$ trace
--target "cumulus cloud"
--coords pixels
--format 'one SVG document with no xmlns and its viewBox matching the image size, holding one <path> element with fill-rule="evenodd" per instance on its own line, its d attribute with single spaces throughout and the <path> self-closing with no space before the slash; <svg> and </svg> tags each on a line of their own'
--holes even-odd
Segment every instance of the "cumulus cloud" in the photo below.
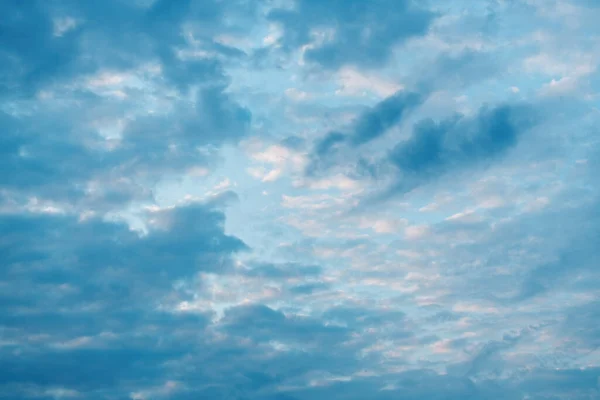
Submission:
<svg viewBox="0 0 600 400">
<path fill-rule="evenodd" d="M 75 201 L 75 197 L 85 197 L 85 187 L 93 181 L 105 182 L 104 191 L 116 180 L 125 177 L 133 185 L 139 184 L 134 177 L 153 180 L 165 172 L 209 163 L 211 158 L 199 152 L 199 148 L 233 142 L 246 135 L 251 112 L 236 103 L 225 92 L 227 81 L 218 60 L 211 58 L 185 60 L 178 56 L 177 49 L 194 46 L 185 40 L 184 23 L 186 18 L 217 24 L 224 12 L 218 4 L 206 4 L 198 9 L 198 3 L 186 2 L 177 8 L 160 1 L 147 7 L 119 2 L 100 7 L 76 2 L 61 5 L 54 2 L 11 2 L 3 3 L 2 68 L 0 75 L 4 105 L 0 121 L 4 134 L 2 138 L 4 187 L 16 191 L 35 187 L 38 195 Z M 103 195 L 103 201 L 127 201 L 136 195 L 116 186 L 113 191 Z M 59 36 L 53 33 L 53 24 L 65 18 L 73 22 L 62 28 Z M 116 87 L 115 91 L 98 91 L 98 87 Z M 191 99 L 184 99 L 191 89 L 195 89 Z M 172 96 L 171 90 L 180 91 L 181 95 Z M 115 127 L 107 131 L 106 125 Z"/>
<path fill-rule="evenodd" d="M 114 392 L 120 379 L 137 379 L 139 363 L 155 364 L 175 358 L 185 352 L 184 347 L 160 344 L 161 336 L 151 335 L 153 329 L 163 329 L 172 322 L 182 334 L 187 329 L 203 329 L 209 321 L 209 315 L 182 315 L 158 311 L 162 303 L 170 303 L 169 290 L 178 279 L 192 278 L 200 271 L 224 273 L 232 267 L 231 254 L 248 248 L 241 240 L 223 233 L 224 214 L 207 204 L 196 204 L 185 207 L 153 212 L 151 216 L 151 227 L 147 235 L 139 236 L 123 224 L 91 219 L 80 221 L 72 216 L 44 215 L 5 215 L 1 216 L 4 239 L 0 250 L 4 266 L 1 275 L 3 313 L 0 319 L 11 343 L 5 350 L 2 363 L 2 384 L 40 385 L 49 383 L 93 392 L 103 388 Z M 26 356 L 10 352 L 13 346 L 32 347 Z M 157 367 L 148 366 L 140 368 L 158 373 Z"/>
</svg>

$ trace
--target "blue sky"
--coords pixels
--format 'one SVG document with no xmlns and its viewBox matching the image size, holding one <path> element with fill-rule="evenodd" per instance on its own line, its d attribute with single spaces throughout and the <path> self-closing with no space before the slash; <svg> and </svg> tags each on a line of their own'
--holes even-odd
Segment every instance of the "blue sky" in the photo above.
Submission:
<svg viewBox="0 0 600 400">
<path fill-rule="evenodd" d="M 600 398 L 600 181 L 600 124 L 600 2 L 593 0 L 293 0 L 105 0 L 7 0 L 0 2 L 0 388 L 0 399 L 176 399 L 255 400 L 386 399 L 587 400 Z"/>
</svg>

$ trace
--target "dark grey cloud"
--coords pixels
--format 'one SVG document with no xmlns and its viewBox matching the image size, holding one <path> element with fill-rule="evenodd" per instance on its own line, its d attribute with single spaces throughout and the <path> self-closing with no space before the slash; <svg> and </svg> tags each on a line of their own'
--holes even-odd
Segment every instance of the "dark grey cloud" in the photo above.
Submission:
<svg viewBox="0 0 600 400">
<path fill-rule="evenodd" d="M 335 373 L 348 373 L 356 368 L 356 353 L 361 347 L 348 342 L 355 326 L 329 325 L 327 320 L 287 313 L 259 304 L 231 307 L 216 323 L 211 312 L 177 313 L 160 307 L 173 307 L 181 300 L 193 301 L 189 293 L 175 289 L 174 283 L 183 278 L 192 279 L 199 271 L 220 274 L 238 273 L 231 263 L 231 255 L 247 249 L 242 241 L 223 232 L 224 217 L 219 204 L 205 203 L 153 212 L 147 216 L 151 226 L 146 236 L 139 236 L 123 224 L 95 219 L 80 220 L 71 216 L 31 214 L 2 215 L 0 219 L 1 234 L 0 255 L 3 267 L 0 272 L 1 304 L 0 324 L 3 328 L 3 345 L 0 349 L 0 389 L 14 398 L 24 397 L 33 390 L 43 394 L 54 388 L 66 388 L 90 399 L 122 396 L 159 387 L 169 380 L 183 383 L 183 388 L 172 395 L 184 398 L 210 394 L 214 398 L 277 398 L 280 385 L 286 382 L 304 385 L 316 366 Z M 255 265 L 259 277 L 285 278 L 320 273 L 320 268 L 293 264 L 285 265 Z M 274 350 L 270 345 L 274 340 L 292 348 L 288 351 Z M 364 324 L 375 323 L 379 320 L 364 320 Z"/>
<path fill-rule="evenodd" d="M 5 341 L 0 351 L 0 388 L 12 398 L 21 398 L 34 386 L 43 392 L 49 388 L 66 387 L 89 399 L 117 398 L 162 387 L 166 381 L 181 382 L 181 388 L 167 394 L 156 392 L 147 396 L 188 399 L 206 396 L 216 399 L 323 399 L 332 397 L 350 399 L 372 398 L 377 399 L 500 399 L 519 398 L 527 394 L 542 399 L 555 392 L 576 399 L 592 398 L 598 393 L 594 373 L 580 370 L 534 370 L 516 379 L 487 381 L 470 376 L 484 376 L 503 362 L 502 352 L 511 348 L 519 337 L 509 336 L 481 347 L 460 371 L 444 375 L 425 370 L 396 373 L 379 372 L 375 376 L 353 375 L 361 371 L 379 370 L 386 361 L 378 356 L 359 356 L 361 350 L 373 344 L 371 339 L 355 335 L 375 328 L 379 339 L 414 340 L 417 327 L 400 311 L 347 305 L 329 308 L 321 317 L 301 316 L 260 304 L 241 305 L 227 309 L 218 321 L 209 313 L 175 313 L 157 310 L 156 305 L 186 299 L 184 294 L 172 292 L 171 282 L 199 271 L 235 273 L 226 265 L 230 255 L 245 248 L 240 241 L 223 233 L 223 214 L 208 203 L 156 213 L 155 224 L 147 236 L 139 237 L 122 225 L 95 220 L 82 221 L 60 216 L 4 216 L 0 224 L 4 229 L 0 256 L 5 267 L 0 275 L 2 314 L 0 318 Z M 580 316 L 588 328 L 579 337 L 594 337 L 589 310 Z M 550 389 L 543 384 L 547 378 L 561 381 Z M 327 380 L 337 376 L 353 376 L 349 381 Z M 283 349 L 274 349 L 271 343 L 278 343 Z M 283 269 L 299 270 L 296 264 Z M 381 327 L 391 328 L 385 334 Z"/>
<path fill-rule="evenodd" d="M 418 106 L 423 100 L 422 96 L 415 93 L 407 92 L 398 92 L 382 101 L 366 112 L 360 115 L 355 122 L 349 135 L 349 140 L 352 146 L 357 146 L 365 144 L 379 137 L 392 127 L 400 122 L 406 111 Z"/>
<path fill-rule="evenodd" d="M 307 175 L 317 175 L 324 172 L 333 166 L 347 163 L 348 158 L 356 160 L 353 173 L 357 179 L 366 178 L 377 179 L 390 173 L 389 163 L 369 160 L 362 155 L 352 155 L 349 149 L 357 149 L 382 136 L 392 128 L 401 124 L 411 112 L 423 104 L 433 92 L 457 88 L 463 89 L 497 75 L 500 61 L 487 52 L 470 50 L 465 50 L 455 54 L 443 53 L 419 66 L 410 76 L 410 89 L 400 91 L 365 110 L 348 127 L 331 131 L 315 142 L 310 153 L 310 162 L 306 170 Z"/>
<path fill-rule="evenodd" d="M 525 130 L 531 127 L 533 121 L 530 108 L 524 107 L 508 105 L 491 108 L 483 107 L 475 117 L 458 116 L 439 122 L 431 120 L 423 120 L 415 126 L 413 136 L 409 139 L 396 145 L 389 155 L 390 160 L 404 175 L 425 177 L 434 176 L 500 155 L 516 144 L 519 137 Z"/>
<path fill-rule="evenodd" d="M 226 93 L 229 82 L 222 68 L 221 55 L 234 50 L 220 49 L 219 55 L 188 59 L 182 58 L 179 52 L 194 50 L 188 34 L 215 48 L 214 35 L 232 30 L 224 20 L 233 21 L 243 12 L 250 21 L 253 14 L 247 9 L 232 3 L 185 1 L 176 4 L 161 0 L 147 4 L 114 0 L 101 4 L 73 1 L 9 1 L 0 4 L 0 119 L 2 163 L 0 186 L 18 202 L 32 196 L 69 203 L 73 207 L 83 202 L 97 210 L 104 210 L 134 200 L 152 201 L 152 194 L 148 188 L 167 174 L 183 171 L 190 166 L 206 166 L 214 162 L 215 152 L 199 150 L 215 149 L 226 143 L 235 143 L 248 133 L 251 114 Z M 143 82 L 140 86 L 122 88 L 120 97 L 100 95 L 85 82 L 102 73 L 134 75 Z M 107 140 L 95 125 L 96 121 L 121 122 L 120 138 Z M 170 109 L 160 109 L 152 114 L 150 103 L 157 100 L 169 104 Z M 154 64 L 160 71 L 155 77 L 138 70 Z M 49 100 L 40 100 L 40 93 L 48 93 Z M 98 189 L 90 192 L 90 184 Z"/>
<path fill-rule="evenodd" d="M 324 291 L 330 289 L 331 285 L 327 283 L 321 282 L 317 282 L 313 283 L 308 283 L 295 286 L 291 287 L 289 290 L 292 294 L 305 295 L 309 295 L 317 292 Z"/>
<path fill-rule="evenodd" d="M 414 126 L 413 134 L 408 140 L 398 143 L 389 153 L 387 162 L 396 167 L 399 173 L 398 182 L 384 196 L 408 192 L 416 187 L 451 173 L 459 172 L 465 168 L 477 165 L 483 166 L 506 153 L 510 149 L 516 145 L 521 135 L 536 124 L 538 118 L 533 108 L 525 105 L 501 105 L 494 107 L 483 106 L 476 115 L 467 117 L 460 115 L 437 122 L 431 119 L 423 120 Z"/>
<path fill-rule="evenodd" d="M 409 38 L 425 34 L 434 16 L 431 12 L 418 7 L 415 3 L 405 0 L 398 1 L 380 0 L 366 2 L 362 1 L 346 1 L 336 0 L 325 3 L 317 0 L 298 0 L 292 9 L 275 9 L 270 12 L 269 18 L 281 24 L 284 31 L 280 44 L 287 50 L 295 50 L 312 41 L 311 32 L 318 29 L 324 30 L 326 36 L 332 34 L 331 38 L 305 52 L 305 59 L 328 69 L 336 69 L 344 65 L 355 65 L 369 68 L 381 66 L 388 60 L 394 46 L 405 41 Z"/>
<path fill-rule="evenodd" d="M 128 381 L 137 387 L 164 374 L 163 363 L 181 358 L 190 351 L 191 334 L 195 336 L 202 332 L 210 322 L 210 314 L 178 314 L 159 310 L 160 304 L 167 305 L 186 295 L 173 293 L 172 285 L 179 279 L 192 278 L 200 271 L 221 274 L 231 270 L 231 255 L 248 248 L 238 239 L 223 232 L 224 214 L 209 204 L 194 204 L 185 207 L 154 212 L 151 217 L 155 222 L 147 235 L 141 237 L 122 224 L 92 219 L 81 221 L 71 216 L 23 214 L 19 215 L 1 215 L 0 220 L 1 233 L 0 256 L 3 266 L 0 275 L 2 313 L 0 319 L 6 339 L 15 343 L 1 349 L 0 385 L 36 385 L 44 387 L 62 386 L 90 393 L 91 398 L 101 398 L 97 391 L 116 393 L 125 389 Z"/>
<path fill-rule="evenodd" d="M 328 326 L 318 319 L 298 316 L 287 316 L 283 313 L 262 305 L 251 305 L 247 306 L 239 306 L 228 309 L 221 323 L 221 329 L 234 336 L 249 338 L 258 342 L 264 342 L 276 339 L 292 345 L 311 346 L 328 346 L 348 339 L 349 330 L 338 326 Z"/>
<path fill-rule="evenodd" d="M 14 300 L 28 301 L 28 296 L 38 284 L 52 287 L 67 284 L 71 287 L 55 299 L 60 304 L 83 307 L 82 301 L 90 302 L 101 301 L 124 303 L 143 294 L 151 298 L 155 289 L 163 289 L 177 279 L 194 276 L 199 271 L 223 272 L 230 268 L 229 257 L 234 252 L 246 250 L 245 244 L 235 237 L 223 233 L 224 216 L 221 212 L 200 204 L 152 213 L 156 226 L 146 235 L 141 237 L 123 224 L 105 222 L 94 219 L 82 221 L 70 216 L 28 215 L 12 215 L 2 216 L 3 240 L 0 253 L 5 267 L 0 276 L 11 282 L 10 293 L 14 294 Z M 38 304 L 39 312 L 52 310 L 52 302 L 46 301 Z"/>
<path fill-rule="evenodd" d="M 46 85 L 65 81 L 79 75 L 92 73 L 100 69 L 128 69 L 149 61 L 157 61 L 162 64 L 166 78 L 180 88 L 186 88 L 192 84 L 202 82 L 201 76 L 207 69 L 214 68 L 214 60 L 185 63 L 176 57 L 176 51 L 187 46 L 182 23 L 189 22 L 195 34 L 212 42 L 212 36 L 226 28 L 224 17 L 234 19 L 238 11 L 252 15 L 242 2 L 224 4 L 217 1 L 201 1 L 185 0 L 176 4 L 163 0 L 153 1 L 148 7 L 141 3 L 111 0 L 100 5 L 95 3 L 71 1 L 8 0 L 1 5 L 2 27 L 0 58 L 3 62 L 0 70 L 1 94 L 30 95 Z"/>
<path fill-rule="evenodd" d="M 218 84 L 199 90 L 194 103 L 181 102 L 177 104 L 177 110 L 170 114 L 162 116 L 147 116 L 131 121 L 123 133 L 123 141 L 113 156 L 118 162 L 121 157 L 130 169 L 137 167 L 147 171 L 159 166 L 165 170 L 176 170 L 202 161 L 202 157 L 198 149 L 204 146 L 218 146 L 228 143 L 234 143 L 247 134 L 251 117 L 249 110 L 237 104 L 223 91 L 226 87 Z"/>
<path fill-rule="evenodd" d="M 391 128 L 400 123 L 407 113 L 423 102 L 424 97 L 416 93 L 401 91 L 387 98 L 361 113 L 351 125 L 345 130 L 330 132 L 316 142 L 310 155 L 311 161 L 306 172 L 310 175 L 319 173 L 334 164 L 337 159 L 336 154 L 347 148 L 357 148 L 370 142 L 382 136 Z"/>
<path fill-rule="evenodd" d="M 251 261 L 245 270 L 232 260 L 248 247 L 226 231 L 222 202 L 232 198 L 231 192 L 211 202 L 177 207 L 143 214 L 149 230 L 142 237 L 123 224 L 101 218 L 107 211 L 121 211 L 128 202 L 151 201 L 153 184 L 193 166 L 212 166 L 219 147 L 247 137 L 252 114 L 231 95 L 224 65 L 245 59 L 244 51 L 215 41 L 215 35 L 234 33 L 244 38 L 262 1 L 147 1 L 5 0 L 0 9 L 0 399 L 57 399 L 74 394 L 87 399 L 145 398 L 278 400 L 361 399 L 598 399 L 598 368 L 578 368 L 562 355 L 546 369 L 520 365 L 521 357 L 541 366 L 546 350 L 534 347 L 528 355 L 519 346 L 533 344 L 527 334 L 500 334 L 496 341 L 487 337 L 495 318 L 473 312 L 447 312 L 442 304 L 416 309 L 395 304 L 384 305 L 338 280 L 353 272 L 331 258 L 327 269 L 309 263 Z M 494 307 L 530 306 L 555 290 L 568 294 L 582 292 L 566 312 L 542 310 L 531 319 L 565 317 L 548 323 L 546 332 L 574 354 L 585 350 L 590 360 L 599 343 L 597 285 L 598 202 L 580 202 L 598 182 L 596 175 L 568 197 L 554 199 L 563 210 L 517 217 L 490 230 L 489 222 L 445 222 L 429 229 L 433 239 L 404 249 L 436 248 L 435 263 L 418 259 L 408 261 L 426 274 L 437 266 L 443 292 L 437 293 L 434 279 L 416 290 L 437 296 L 435 301 L 487 300 Z M 358 174 L 373 179 L 395 172 L 394 194 L 467 170 L 482 168 L 511 151 L 535 121 L 527 106 L 509 105 L 482 109 L 475 115 L 423 121 L 379 163 L 359 153 Z M 280 43 L 287 52 L 309 43 L 311 30 L 334 31 L 333 37 L 305 51 L 307 63 L 331 70 L 347 64 L 369 69 L 384 65 L 397 44 L 426 33 L 434 15 L 417 7 L 416 2 L 380 0 L 364 2 L 299 0 L 293 10 L 275 9 L 267 18 L 283 25 Z M 366 110 L 348 127 L 331 132 L 314 144 L 309 172 L 318 173 L 361 150 L 399 124 L 434 90 L 467 86 L 499 72 L 491 54 L 468 52 L 442 57 L 416 75 L 418 94 L 403 91 Z M 245 283 L 273 285 L 282 296 L 267 304 L 219 304 L 208 291 L 210 284 L 234 273 L 241 286 L 216 287 L 227 298 L 244 298 Z M 111 97 L 86 82 L 102 73 L 133 73 L 141 81 Z M 292 259 L 312 259 L 303 254 L 325 243 L 335 250 L 353 248 L 367 240 L 302 240 L 284 249 Z M 397 278 L 399 269 L 355 272 L 352 284 L 365 277 Z M 452 247 L 434 237 L 454 234 L 478 238 Z M 67 211 L 31 209 L 29 202 L 54 200 Z M 105 126 L 120 123 L 118 139 L 107 140 L 94 124 Z M 380 345 L 393 351 L 404 344 L 418 349 L 409 355 L 388 357 Z M 279 144 L 304 152 L 305 140 L 291 135 Z M 426 349 L 443 337 L 451 354 L 432 354 Z M 457 320 L 468 317 L 476 336 L 462 335 Z M 524 314 L 509 314 L 508 325 L 519 325 Z M 187 59 L 180 54 L 197 50 L 204 55 Z M 425 317 L 416 321 L 408 317 L 423 310 Z M 455 355 L 468 361 L 451 365 Z M 531 235 L 545 238 L 541 242 L 528 241 Z M 500 277 L 495 267 L 511 272 Z M 324 270 L 333 273 L 324 281 Z M 142 72 L 149 64 L 154 72 Z M 431 259 L 425 250 L 419 257 Z M 435 366 L 435 372 L 420 367 Z"/>
<path fill-rule="evenodd" d="M 85 119 L 88 110 L 102 105 L 102 101 L 94 97 L 77 99 L 89 107 L 80 117 L 79 110 L 69 110 L 67 105 L 61 110 L 55 110 L 52 116 L 42 111 L 36 115 L 13 116 L 3 113 L 0 119 L 3 135 L 1 139 L 2 152 L 0 186 L 14 195 L 36 196 L 59 201 L 68 201 L 74 206 L 80 201 L 92 202 L 97 209 L 125 203 L 134 199 L 151 201 L 151 194 L 147 187 L 160 178 L 193 166 L 208 166 L 214 163 L 216 154 L 213 149 L 225 143 L 234 143 L 248 132 L 250 113 L 217 89 L 205 89 L 198 94 L 198 105 L 181 104 L 176 112 L 163 116 L 144 116 L 128 121 L 122 137 L 114 147 L 89 126 Z M 120 118 L 121 111 L 111 110 L 108 118 Z M 88 191 L 90 183 L 96 188 L 93 192 Z M 209 150 L 200 152 L 203 147 Z"/>
</svg>

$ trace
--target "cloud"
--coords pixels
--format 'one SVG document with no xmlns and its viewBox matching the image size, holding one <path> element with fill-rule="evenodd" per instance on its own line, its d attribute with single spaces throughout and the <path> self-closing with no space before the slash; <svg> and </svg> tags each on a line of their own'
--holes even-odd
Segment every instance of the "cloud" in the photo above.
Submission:
<svg viewBox="0 0 600 400">
<path fill-rule="evenodd" d="M 354 148 L 364 145 L 382 136 L 391 128 L 400 123 L 407 113 L 422 103 L 423 99 L 419 94 L 400 91 L 378 103 L 361 113 L 346 130 L 330 132 L 316 142 L 310 157 L 311 161 L 307 168 L 307 174 L 314 174 L 334 163 L 336 151 L 345 147 Z"/>
<path fill-rule="evenodd" d="M 389 58 L 394 46 L 403 42 L 412 37 L 422 35 L 426 32 L 434 16 L 431 12 L 418 8 L 409 1 L 380 1 L 367 3 L 359 1 L 333 1 L 326 4 L 315 0 L 299 0 L 292 9 L 275 9 L 270 12 L 269 19 L 283 26 L 283 34 L 278 40 L 278 44 L 289 51 L 298 49 L 309 44 L 304 53 L 304 59 L 328 69 L 336 69 L 348 65 L 371 68 L 383 65 Z M 325 39 L 315 44 L 311 44 L 314 40 L 312 36 L 319 31 L 324 32 Z"/>
<path fill-rule="evenodd" d="M 298 345 L 304 347 L 325 346 L 346 340 L 348 330 L 338 326 L 326 326 L 321 321 L 306 317 L 297 316 L 287 317 L 283 313 L 262 305 L 245 305 L 231 308 L 227 310 L 221 324 L 221 328 L 235 336 L 249 338 L 258 342 L 276 339 L 294 347 Z"/>
<path fill-rule="evenodd" d="M 300 265 L 293 263 L 278 264 L 268 263 L 258 263 L 257 265 L 253 265 L 246 273 L 248 276 L 257 277 L 272 278 L 277 279 L 277 278 L 300 277 L 318 276 L 322 271 L 321 267 L 317 266 Z"/>
<path fill-rule="evenodd" d="M 373 1 L 152 0 L 89 2 L 71 0 L 7 0 L 0 4 L 0 399 L 243 399 L 248 400 L 391 399 L 598 399 L 598 239 L 599 233 L 597 69 L 597 8 L 588 0 L 459 2 Z"/>
<path fill-rule="evenodd" d="M 4 215 L 0 216 L 3 239 L 0 254 L 4 266 L 0 276 L 2 312 L 0 322 L 10 335 L 6 338 L 23 348 L 31 346 L 31 353 L 10 355 L 3 350 L 0 384 L 59 385 L 92 393 L 98 390 L 116 391 L 121 380 L 137 380 L 142 376 L 151 377 L 160 375 L 159 364 L 183 355 L 190 349 L 174 343 L 163 343 L 162 334 L 151 333 L 156 329 L 166 333 L 172 325 L 180 335 L 190 328 L 201 332 L 209 322 L 209 317 L 201 314 L 176 314 L 159 310 L 161 304 L 168 304 L 173 284 L 183 278 L 193 279 L 200 270 L 223 274 L 231 269 L 231 254 L 248 249 L 242 241 L 223 232 L 224 214 L 208 204 L 193 204 L 185 207 L 153 212 L 149 215 L 150 227 L 148 234 L 140 237 L 123 224 L 92 219 L 81 221 L 72 216 L 48 215 Z"/>
<path fill-rule="evenodd" d="M 40 111 L 34 116 L 13 116 L 5 113 L 0 116 L 0 123 L 5 133 L 1 139 L 3 156 L 1 184 L 15 196 L 30 195 L 61 201 L 69 201 L 73 206 L 83 201 L 93 203 L 100 209 L 112 204 L 126 203 L 134 199 L 147 200 L 151 195 L 145 187 L 159 176 L 196 167 L 205 166 L 213 162 L 214 155 L 200 153 L 202 147 L 219 145 L 237 140 L 246 133 L 249 114 L 243 109 L 230 103 L 219 94 L 212 91 L 201 94 L 203 103 L 194 106 L 195 110 L 183 106 L 176 112 L 162 116 L 141 116 L 126 122 L 120 140 L 106 139 L 90 128 L 85 113 L 106 106 L 102 118 L 118 118 L 122 112 L 116 108 L 117 104 L 107 104 L 104 100 L 88 96 L 66 100 L 64 104 L 39 104 Z M 79 115 L 71 109 L 73 101 L 86 106 L 84 115 Z"/>
<path fill-rule="evenodd" d="M 485 81 L 496 76 L 500 71 L 500 64 L 503 60 L 500 56 L 491 52 L 482 50 L 478 51 L 470 49 L 466 49 L 457 53 L 445 52 L 438 55 L 429 63 L 425 65 L 418 65 L 418 70 L 414 72 L 417 90 L 423 93 L 430 93 L 451 88 L 459 88 L 463 89 L 479 82 Z"/>
<path fill-rule="evenodd" d="M 286 139 L 279 144 L 272 145 L 260 151 L 253 152 L 250 156 L 260 166 L 249 168 L 248 171 L 252 176 L 265 182 L 273 182 L 279 179 L 286 172 L 294 174 L 303 168 L 306 163 L 305 156 L 303 152 L 298 151 L 302 144 L 297 138 L 290 137 Z M 266 165 L 269 169 L 262 166 Z"/>
<path fill-rule="evenodd" d="M 213 67 L 215 61 L 183 62 L 176 57 L 176 49 L 186 45 L 183 33 L 183 22 L 191 21 L 203 27 L 193 31 L 200 37 L 207 36 L 207 29 L 218 32 L 223 30 L 222 20 L 227 13 L 230 18 L 236 15 L 230 12 L 236 8 L 227 10 L 218 2 L 210 1 L 201 3 L 187 0 L 175 6 L 164 0 L 156 1 L 147 6 L 113 0 L 102 6 L 90 3 L 68 2 L 64 4 L 37 1 L 21 2 L 13 0 L 3 3 L 4 34 L 2 38 L 2 49 L 3 67 L 0 71 L 2 94 L 32 95 L 42 87 L 69 80 L 78 75 L 94 73 L 100 69 L 128 69 L 145 62 L 159 61 L 168 80 L 181 89 L 187 88 L 194 80 L 195 75 Z"/>
<path fill-rule="evenodd" d="M 397 144 L 390 152 L 388 158 L 389 162 L 398 169 L 402 177 L 391 192 L 405 192 L 431 180 L 475 164 L 488 162 L 501 155 L 516 144 L 522 134 L 533 126 L 536 117 L 530 107 L 519 105 L 501 105 L 493 108 L 483 107 L 475 116 L 469 117 L 459 115 L 439 122 L 424 119 L 415 125 L 412 137 L 405 141 Z"/>
<path fill-rule="evenodd" d="M 547 227 L 545 234 L 547 242 L 554 241 L 555 255 L 553 259 L 538 264 L 531 268 L 525 276 L 521 286 L 520 291 L 514 300 L 523 301 L 538 296 L 542 296 L 551 290 L 556 290 L 557 288 L 580 287 L 582 291 L 588 288 L 588 279 L 596 275 L 596 265 L 592 260 L 596 259 L 598 251 L 592 244 L 600 235 L 598 224 L 600 220 L 600 203 L 596 199 L 580 205 L 578 210 L 569 209 L 558 211 L 549 210 L 543 213 L 548 218 L 563 221 L 559 230 L 555 227 Z"/>
<path fill-rule="evenodd" d="M 348 96 L 365 95 L 368 91 L 382 97 L 388 97 L 403 89 L 403 86 L 394 82 L 377 77 L 363 74 L 359 71 L 351 68 L 342 68 L 338 74 L 338 81 L 340 89 L 336 90 L 336 94 L 344 96 Z"/>
<path fill-rule="evenodd" d="M 3 105 L 0 117 L 3 171 L 1 184 L 15 197 L 35 195 L 77 204 L 85 200 L 99 208 L 135 200 L 151 200 L 147 186 L 166 174 L 194 167 L 205 167 L 214 161 L 215 156 L 199 150 L 236 142 L 248 133 L 251 114 L 226 92 L 229 83 L 218 57 L 184 58 L 180 51 L 197 47 L 195 40 L 209 37 L 225 29 L 221 22 L 226 12 L 220 3 L 186 1 L 175 7 L 162 0 L 147 6 L 114 0 L 100 7 L 92 3 L 70 2 L 64 3 L 33 1 L 9 1 L 2 4 L 3 34 L 1 39 L 0 96 Z M 92 195 L 85 190 L 90 185 L 101 188 Z M 126 180 L 128 187 L 113 183 Z M 137 194 L 127 188 L 140 187 Z M 237 14 L 227 11 L 229 19 Z"/>
<path fill-rule="evenodd" d="M 20 262 L 42 262 L 48 268 L 52 265 L 56 269 L 38 270 L 33 265 L 30 273 L 36 273 L 33 277 L 52 284 L 76 285 L 64 293 L 69 294 L 71 289 L 85 296 L 77 284 L 100 285 L 96 289 L 98 297 L 102 298 L 102 287 L 124 290 L 121 300 L 126 300 L 136 289 L 126 287 L 125 282 L 136 281 L 141 288 L 146 285 L 163 287 L 176 279 L 192 276 L 200 270 L 217 272 L 229 268 L 228 256 L 235 252 L 248 249 L 239 239 L 223 234 L 224 215 L 219 211 L 211 209 L 209 205 L 192 204 L 185 207 L 149 212 L 149 233 L 141 238 L 122 223 L 103 222 L 97 219 L 80 220 L 70 215 L 28 215 L 2 216 L 5 240 L 2 246 L 3 259 L 8 267 L 1 276 L 8 277 L 12 268 L 17 268 Z M 110 275 L 114 276 L 109 281 L 102 283 Z M 81 282 L 68 281 L 81 278 Z"/>
</svg>

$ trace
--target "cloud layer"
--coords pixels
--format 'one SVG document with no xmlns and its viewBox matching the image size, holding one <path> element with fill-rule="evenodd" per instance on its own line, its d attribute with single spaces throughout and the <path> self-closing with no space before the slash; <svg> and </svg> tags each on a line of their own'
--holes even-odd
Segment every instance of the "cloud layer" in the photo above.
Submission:
<svg viewBox="0 0 600 400">
<path fill-rule="evenodd" d="M 591 1 L 413 1 L 111 0 L 106 2 L 6 0 L 0 6 L 0 399 L 234 399 L 238 400 L 391 399 L 600 399 L 599 259 L 600 225 L 598 32 L 599 8 Z"/>
</svg>

